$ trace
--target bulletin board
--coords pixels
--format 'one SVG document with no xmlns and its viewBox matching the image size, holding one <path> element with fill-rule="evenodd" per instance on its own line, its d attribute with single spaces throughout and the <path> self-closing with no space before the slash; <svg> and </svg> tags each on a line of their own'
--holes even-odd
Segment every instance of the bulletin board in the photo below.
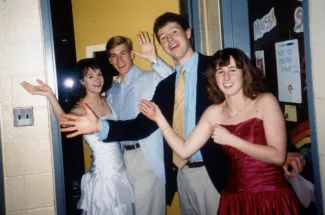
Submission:
<svg viewBox="0 0 325 215">
<path fill-rule="evenodd" d="M 307 94 L 304 49 L 304 41 L 303 32 L 297 31 L 296 22 L 295 12 L 297 8 L 302 8 L 302 1 L 290 0 L 283 1 L 279 0 L 269 1 L 249 0 L 249 23 L 250 27 L 252 59 L 264 74 L 265 76 L 265 81 L 267 85 L 267 89 L 275 95 L 279 99 L 283 93 L 281 86 L 277 85 L 282 81 L 288 81 L 289 77 L 284 78 L 280 76 L 278 80 L 278 62 L 282 60 L 284 61 L 287 59 L 277 59 L 279 52 L 276 51 L 276 46 L 282 43 L 290 44 L 296 41 L 298 53 L 298 63 L 300 68 L 297 69 L 299 78 L 298 80 L 294 76 L 290 77 L 295 79 L 294 83 L 299 87 L 292 88 L 295 90 L 300 91 L 296 93 L 302 96 L 300 99 L 292 99 L 292 101 L 279 101 L 284 112 L 285 110 L 285 105 L 296 106 L 297 118 L 287 122 L 287 126 L 288 130 L 292 129 L 298 124 L 307 120 L 308 120 L 308 111 Z M 291 88 L 288 84 L 287 89 L 289 93 Z M 300 79 L 300 83 L 296 82 Z M 300 13 L 297 13 L 299 18 Z"/>
<path fill-rule="evenodd" d="M 278 98 L 280 105 L 285 116 L 289 148 L 293 148 L 305 155 L 306 165 L 303 174 L 309 181 L 313 182 L 313 175 L 311 148 L 312 145 L 310 135 L 307 94 L 305 62 L 302 1 L 296 0 L 274 0 L 270 1 L 248 0 L 250 34 L 251 54 L 252 60 L 264 75 L 265 79 L 266 90 L 270 92 Z M 316 209 L 310 209 L 307 213 L 314 214 Z"/>
</svg>

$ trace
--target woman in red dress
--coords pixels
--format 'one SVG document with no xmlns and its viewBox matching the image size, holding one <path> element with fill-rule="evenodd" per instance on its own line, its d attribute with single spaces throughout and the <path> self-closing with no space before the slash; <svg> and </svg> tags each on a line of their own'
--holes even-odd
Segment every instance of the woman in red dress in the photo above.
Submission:
<svg viewBox="0 0 325 215">
<path fill-rule="evenodd" d="M 240 49 L 228 48 L 218 51 L 214 56 L 214 61 L 207 72 L 209 98 L 215 103 L 205 111 L 196 127 L 186 141 L 178 137 L 154 103 L 143 100 L 139 106 L 142 113 L 157 123 L 171 148 L 181 157 L 185 159 L 197 151 L 206 143 L 209 138 L 213 138 L 216 144 L 220 144 L 227 156 L 228 162 L 228 179 L 226 187 L 222 192 L 218 211 L 219 215 L 284 215 L 298 214 L 298 204 L 295 194 L 286 182 L 282 168 L 286 158 L 286 132 L 283 114 L 276 98 L 271 94 L 264 92 L 261 74 Z"/>
</svg>

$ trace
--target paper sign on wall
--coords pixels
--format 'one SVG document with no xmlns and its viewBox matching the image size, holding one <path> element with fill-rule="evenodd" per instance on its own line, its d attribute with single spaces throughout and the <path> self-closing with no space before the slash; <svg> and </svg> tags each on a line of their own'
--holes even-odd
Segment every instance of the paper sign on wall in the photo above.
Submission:
<svg viewBox="0 0 325 215">
<path fill-rule="evenodd" d="M 294 16 L 295 24 L 294 28 L 294 32 L 299 33 L 303 32 L 303 11 L 302 7 L 298 7 L 295 9 Z"/>
<path fill-rule="evenodd" d="M 286 121 L 297 122 L 297 110 L 295 105 L 285 105 L 285 109 L 284 111 L 285 115 L 285 119 Z"/>
<path fill-rule="evenodd" d="M 278 94 L 279 101 L 295 103 L 302 103 L 301 88 L 301 83 L 300 66 L 299 57 L 298 40 L 296 39 L 294 40 L 290 40 L 276 43 L 275 46 L 276 57 L 278 85 Z"/>
<path fill-rule="evenodd" d="M 255 54 L 256 62 L 256 66 L 264 75 L 265 77 L 265 65 L 264 50 L 259 50 L 261 51 L 256 51 Z"/>
<path fill-rule="evenodd" d="M 265 15 L 262 19 L 258 19 L 253 23 L 254 35 L 254 40 L 256 41 L 258 39 L 263 37 L 263 35 L 273 29 L 277 24 L 276 17 L 275 18 L 274 8 L 272 8 L 269 13 Z"/>
</svg>

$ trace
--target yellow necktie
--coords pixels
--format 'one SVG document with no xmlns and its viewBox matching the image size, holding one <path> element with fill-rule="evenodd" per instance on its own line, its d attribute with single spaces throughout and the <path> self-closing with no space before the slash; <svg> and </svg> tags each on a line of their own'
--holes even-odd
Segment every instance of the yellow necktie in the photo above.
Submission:
<svg viewBox="0 0 325 215">
<path fill-rule="evenodd" d="M 124 76 L 113 76 L 113 82 L 120 83 L 122 82 L 124 85 L 126 81 L 126 77 Z"/>
<path fill-rule="evenodd" d="M 185 73 L 184 69 L 181 69 L 180 76 L 179 76 L 176 84 L 175 93 L 174 107 L 173 118 L 173 129 L 177 134 L 177 135 L 183 139 L 184 139 L 184 123 L 185 97 Z M 173 162 L 180 170 L 187 162 L 187 160 L 184 160 L 178 156 L 174 151 L 173 153 Z"/>
</svg>

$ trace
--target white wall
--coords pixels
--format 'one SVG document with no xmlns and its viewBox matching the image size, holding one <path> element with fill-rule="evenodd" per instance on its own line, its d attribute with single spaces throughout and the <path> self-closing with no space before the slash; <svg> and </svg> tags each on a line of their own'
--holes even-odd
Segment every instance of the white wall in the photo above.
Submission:
<svg viewBox="0 0 325 215">
<path fill-rule="evenodd" d="M 0 108 L 1 138 L 4 163 L 5 195 L 7 215 L 23 215 L 27 214 L 40 215 L 50 215 L 55 214 L 52 149 L 49 122 L 49 109 L 45 99 L 38 96 L 32 96 L 26 93 L 21 87 L 19 83 L 23 80 L 34 82 L 36 78 L 46 80 L 45 60 L 44 53 L 40 5 L 39 0 L 0 0 Z M 28 106 L 34 106 L 34 125 L 25 127 L 13 127 L 13 115 L 12 111 L 14 107 L 25 107 Z"/>
</svg>

